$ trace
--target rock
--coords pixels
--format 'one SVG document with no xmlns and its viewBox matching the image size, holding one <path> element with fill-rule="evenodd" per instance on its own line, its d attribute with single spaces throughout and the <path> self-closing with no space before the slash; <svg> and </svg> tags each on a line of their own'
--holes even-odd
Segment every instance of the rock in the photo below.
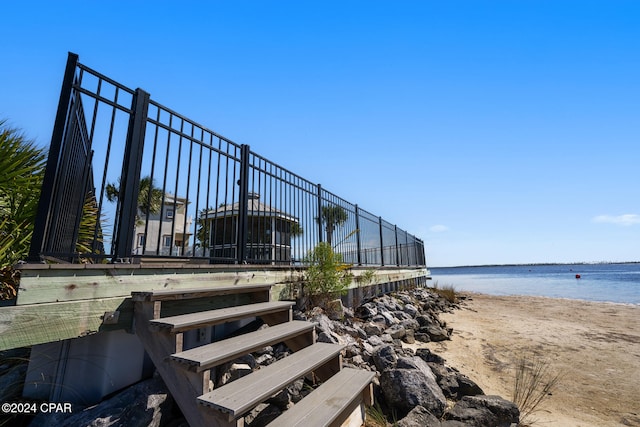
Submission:
<svg viewBox="0 0 640 427">
<path fill-rule="evenodd" d="M 325 308 L 328 318 L 332 320 L 342 320 L 345 316 L 345 308 L 342 303 L 341 299 L 335 299 L 327 303 Z"/>
<path fill-rule="evenodd" d="M 367 341 L 373 348 L 383 345 L 384 343 L 380 337 L 375 335 L 371 335 L 367 340 Z"/>
<path fill-rule="evenodd" d="M 426 314 L 418 315 L 415 319 L 418 323 L 420 327 L 426 327 L 435 323 L 436 323 L 435 319 L 431 316 Z"/>
<path fill-rule="evenodd" d="M 34 418 L 30 425 L 35 427 L 46 426 L 73 427 L 77 426 L 96 427 L 116 426 L 139 427 L 158 427 L 167 423 L 171 415 L 173 400 L 170 396 L 162 379 L 158 377 L 153 378 L 137 383 L 112 397 L 92 407 L 79 411 L 74 408 L 74 414 L 59 414 L 41 413 Z"/>
<path fill-rule="evenodd" d="M 439 419 L 432 414 L 425 408 L 419 405 L 414 408 L 402 419 L 393 425 L 400 427 L 441 427 L 441 423 Z"/>
<path fill-rule="evenodd" d="M 291 405 L 295 403 L 301 399 L 300 394 L 301 391 L 304 386 L 304 379 L 299 379 L 294 382 L 267 400 L 267 403 L 273 404 L 277 406 L 280 410 L 284 410 L 288 409 Z"/>
<path fill-rule="evenodd" d="M 244 417 L 244 423 L 247 427 L 258 426 L 263 426 L 267 424 L 279 416 L 282 412 L 276 405 L 272 404 L 262 403 L 257 406 Z"/>
<path fill-rule="evenodd" d="M 404 327 L 403 327 L 399 324 L 394 324 L 385 330 L 385 333 L 387 333 L 394 339 L 399 339 L 403 338 L 406 334 L 406 331 Z"/>
<path fill-rule="evenodd" d="M 495 423 L 497 419 L 487 408 L 474 406 L 466 402 L 458 401 L 450 411 L 445 414 L 445 419 L 450 420 L 457 421 L 466 426 L 480 427 L 493 426 L 498 427 Z"/>
<path fill-rule="evenodd" d="M 267 346 L 263 348 L 253 352 L 254 355 L 258 355 L 259 356 L 272 353 L 273 351 L 273 347 L 271 346 Z"/>
<path fill-rule="evenodd" d="M 401 322 L 413 320 L 413 317 L 407 313 L 406 312 L 397 310 L 398 311 L 391 312 L 394 317 L 394 318 Z"/>
<path fill-rule="evenodd" d="M 427 333 L 431 341 L 435 342 L 442 341 L 450 339 L 450 333 L 439 325 L 437 324 L 430 324 L 430 325 L 419 328 L 419 332 Z"/>
<path fill-rule="evenodd" d="M 354 325 L 353 327 L 356 331 L 358 334 L 358 338 L 365 340 L 368 338 L 368 334 L 362 329 L 361 325 Z"/>
<path fill-rule="evenodd" d="M 419 405 L 423 406 L 430 412 L 437 417 L 441 417 L 444 411 L 446 403 L 446 399 L 436 382 L 434 375 L 428 375 L 421 369 L 388 369 L 381 373 L 380 382 L 381 387 L 387 405 L 394 408 L 400 416 L 406 415 L 414 408 Z M 428 370 L 426 363 L 422 361 Z M 416 357 L 416 360 L 422 360 Z"/>
<path fill-rule="evenodd" d="M 452 399 L 458 399 L 459 385 L 456 377 L 456 373 L 447 368 L 443 365 L 438 364 L 434 363 L 429 363 L 429 365 L 436 377 L 437 382 L 446 397 Z"/>
<path fill-rule="evenodd" d="M 429 342 L 431 341 L 430 336 L 426 333 L 420 332 L 416 332 L 415 331 L 414 336 L 417 341 L 424 342 Z"/>
<path fill-rule="evenodd" d="M 413 318 L 409 319 L 407 319 L 400 322 L 401 325 L 406 329 L 418 330 L 420 327 L 419 323 Z"/>
<path fill-rule="evenodd" d="M 275 361 L 275 357 L 270 354 L 264 354 L 259 356 L 255 359 L 257 364 L 263 366 L 269 365 Z"/>
<path fill-rule="evenodd" d="M 459 421 L 465 423 L 465 425 L 481 427 L 485 426 L 508 427 L 515 423 L 519 423 L 519 410 L 515 404 L 498 396 L 491 396 L 482 395 L 478 396 L 465 396 L 445 415 L 445 419 Z"/>
<path fill-rule="evenodd" d="M 340 323 L 333 329 L 338 333 L 342 335 L 348 335 L 353 338 L 357 338 L 366 339 L 367 335 L 361 328 L 349 326 L 345 324 Z"/>
<path fill-rule="evenodd" d="M 368 356 L 372 356 L 375 350 L 368 340 L 366 341 L 360 341 L 360 345 L 362 350 L 361 353 Z"/>
<path fill-rule="evenodd" d="M 395 317 L 391 312 L 387 311 L 381 311 L 377 317 L 382 316 L 385 320 L 386 326 L 390 326 L 395 324 L 400 323 L 400 320 Z"/>
<path fill-rule="evenodd" d="M 368 319 L 373 317 L 378 314 L 378 310 L 376 305 L 370 302 L 365 304 L 361 305 L 355 309 L 355 314 L 361 318 L 364 319 Z"/>
<path fill-rule="evenodd" d="M 445 420 L 441 422 L 440 427 L 467 427 L 467 424 L 464 423 L 459 421 L 451 420 Z"/>
<path fill-rule="evenodd" d="M 414 330 L 412 329 L 406 329 L 405 332 L 406 332 L 404 337 L 402 337 L 402 341 L 408 344 L 412 344 L 415 343 L 415 339 Z"/>
<path fill-rule="evenodd" d="M 409 303 L 410 304 L 405 304 L 404 308 L 404 312 L 406 313 L 413 318 L 415 318 L 418 314 L 418 310 L 414 305 Z"/>
<path fill-rule="evenodd" d="M 359 346 L 354 342 L 352 342 L 347 345 L 344 351 L 345 351 L 345 357 L 351 358 L 357 356 L 361 355 L 361 350 Z"/>
<path fill-rule="evenodd" d="M 387 323 L 387 318 L 381 314 L 379 313 L 372 317 L 371 320 L 372 323 L 376 323 L 381 325 L 384 327 L 388 326 L 392 323 Z"/>
<path fill-rule="evenodd" d="M 373 360 L 376 367 L 379 372 L 394 368 L 398 360 L 398 358 L 393 346 L 389 345 L 383 345 L 377 349 L 373 354 Z"/>
<path fill-rule="evenodd" d="M 250 365 L 245 363 L 231 363 L 229 364 L 225 364 L 220 374 L 216 387 L 219 387 L 244 376 L 252 372 L 252 369 Z"/>
<path fill-rule="evenodd" d="M 458 372 L 456 375 L 456 379 L 459 385 L 458 394 L 458 398 L 465 396 L 470 396 L 483 395 L 484 391 L 473 381 L 465 375 Z"/>
<path fill-rule="evenodd" d="M 438 355 L 431 352 L 429 349 L 425 348 L 420 348 L 416 350 L 416 356 L 420 357 L 422 359 L 426 362 L 431 362 L 439 364 L 443 364 L 445 363 L 445 359 Z"/>
<path fill-rule="evenodd" d="M 275 360 L 279 360 L 291 354 L 291 352 L 285 345 L 281 343 L 273 347 L 273 356 L 277 359 Z"/>
<path fill-rule="evenodd" d="M 390 334 L 385 333 L 380 336 L 380 338 L 383 343 L 389 344 L 393 344 L 394 341 Z"/>
<path fill-rule="evenodd" d="M 351 358 L 350 361 L 351 364 L 357 367 L 363 367 L 367 364 L 366 363 L 361 355 L 356 355 Z"/>
<path fill-rule="evenodd" d="M 339 343 L 339 340 L 335 333 L 323 331 L 318 334 L 317 339 L 318 342 L 337 344 Z"/>
<path fill-rule="evenodd" d="M 371 322 L 369 322 L 364 325 L 364 331 L 369 335 L 377 335 L 377 336 L 381 335 L 384 331 L 384 327 L 377 323 Z"/>
<path fill-rule="evenodd" d="M 316 328 L 318 331 L 331 332 L 333 331 L 334 327 L 333 323 L 329 317 L 325 313 L 314 311 L 309 314 L 309 321 L 317 324 Z"/>
</svg>

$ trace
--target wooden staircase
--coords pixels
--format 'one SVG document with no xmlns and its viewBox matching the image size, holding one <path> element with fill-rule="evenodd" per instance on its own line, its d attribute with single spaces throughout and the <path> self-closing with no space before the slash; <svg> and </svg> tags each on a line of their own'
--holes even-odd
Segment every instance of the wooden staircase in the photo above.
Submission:
<svg viewBox="0 0 640 427">
<path fill-rule="evenodd" d="M 292 320 L 292 301 L 270 301 L 270 285 L 237 285 L 203 289 L 133 292 L 132 297 L 135 304 L 134 329 L 191 427 L 208 426 L 244 426 L 244 416 L 255 407 L 300 378 L 307 377 L 322 384 L 268 425 L 285 427 L 298 426 L 361 426 L 364 421 L 364 405 L 372 405 L 372 372 L 341 367 L 341 351 L 344 346 L 316 342 L 315 324 L 308 322 Z M 283 342 L 293 353 L 286 357 L 236 380 L 219 387 L 213 387 L 211 372 L 216 367 L 263 348 Z M 187 331 L 260 317 L 270 327 L 188 349 L 183 348 Z M 210 310 L 183 313 L 189 306 L 201 309 L 206 306 L 207 300 L 212 301 L 225 297 L 231 306 Z M 172 310 L 181 314 L 169 315 Z"/>
</svg>

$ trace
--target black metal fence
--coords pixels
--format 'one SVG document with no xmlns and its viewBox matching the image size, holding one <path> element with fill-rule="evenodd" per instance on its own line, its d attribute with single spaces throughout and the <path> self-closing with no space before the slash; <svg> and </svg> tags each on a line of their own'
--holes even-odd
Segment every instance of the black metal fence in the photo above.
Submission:
<svg viewBox="0 0 640 427">
<path fill-rule="evenodd" d="M 34 260 L 50 257 L 73 262 L 97 262 L 154 258 L 184 258 L 214 263 L 303 264 L 310 251 L 321 242 L 327 242 L 348 262 L 356 265 L 425 266 L 424 243 L 416 237 L 250 150 L 155 102 L 141 89 L 132 90 L 79 63 L 77 55 L 69 53 L 30 256 Z"/>
</svg>

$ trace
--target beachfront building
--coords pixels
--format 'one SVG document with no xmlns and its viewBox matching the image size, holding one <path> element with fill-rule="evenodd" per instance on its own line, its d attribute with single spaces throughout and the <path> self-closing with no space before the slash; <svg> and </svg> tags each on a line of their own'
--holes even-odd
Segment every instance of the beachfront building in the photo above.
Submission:
<svg viewBox="0 0 640 427">
<path fill-rule="evenodd" d="M 259 263 L 288 264 L 292 262 L 291 248 L 292 236 L 300 229 L 296 218 L 287 213 L 261 202 L 259 194 L 255 193 L 249 193 L 247 215 L 247 259 Z M 204 255 L 208 257 L 236 259 L 238 248 L 237 238 L 240 207 L 238 202 L 231 204 L 222 204 L 216 209 L 211 209 L 203 213 L 200 219 L 199 236 L 205 242 Z"/>
<path fill-rule="evenodd" d="M 189 256 L 193 249 L 188 245 L 192 234 L 192 218 L 186 216 L 186 209 L 189 202 L 184 198 L 167 193 L 163 196 L 160 212 L 147 214 L 139 212 L 139 219 L 136 223 L 135 234 L 135 239 L 133 247 L 135 255 Z"/>
</svg>

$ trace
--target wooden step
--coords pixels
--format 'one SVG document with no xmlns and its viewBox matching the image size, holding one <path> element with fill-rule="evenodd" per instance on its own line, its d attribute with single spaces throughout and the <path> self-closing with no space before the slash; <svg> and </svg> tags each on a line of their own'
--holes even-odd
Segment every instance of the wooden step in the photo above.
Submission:
<svg viewBox="0 0 640 427">
<path fill-rule="evenodd" d="M 203 405 L 208 406 L 228 414 L 232 420 L 243 415 L 257 405 L 284 388 L 289 384 L 326 364 L 334 362 L 335 369 L 340 370 L 340 352 L 344 346 L 324 343 L 316 343 L 276 362 L 199 397 L 198 402 Z"/>
<path fill-rule="evenodd" d="M 219 324 L 252 317 L 260 317 L 264 316 L 265 323 L 272 324 L 286 322 L 291 320 L 291 314 L 292 306 L 296 303 L 285 301 L 275 301 L 254 304 L 250 304 L 200 312 L 151 320 L 149 324 L 153 327 L 175 333 Z M 280 315 L 272 316 L 279 313 Z"/>
<path fill-rule="evenodd" d="M 315 342 L 314 323 L 302 321 L 292 321 L 273 326 L 250 333 L 209 344 L 171 355 L 169 359 L 185 365 L 190 369 L 199 372 L 227 362 L 246 354 L 256 351 L 269 345 L 285 342 L 294 352 Z"/>
<path fill-rule="evenodd" d="M 298 426 L 302 427 L 313 426 L 339 426 L 356 411 L 360 409 L 362 403 L 372 405 L 372 397 L 371 382 L 375 376 L 373 372 L 348 368 L 344 368 L 295 405 L 269 424 L 268 427 L 289 427 Z"/>
<path fill-rule="evenodd" d="M 236 285 L 202 288 L 178 289 L 167 290 L 163 289 L 159 290 L 139 291 L 132 292 L 132 297 L 133 301 L 147 302 L 191 299 L 234 294 L 253 293 L 257 293 L 267 296 L 263 301 L 268 301 L 268 297 L 272 284 L 253 284 L 251 285 Z"/>
</svg>

